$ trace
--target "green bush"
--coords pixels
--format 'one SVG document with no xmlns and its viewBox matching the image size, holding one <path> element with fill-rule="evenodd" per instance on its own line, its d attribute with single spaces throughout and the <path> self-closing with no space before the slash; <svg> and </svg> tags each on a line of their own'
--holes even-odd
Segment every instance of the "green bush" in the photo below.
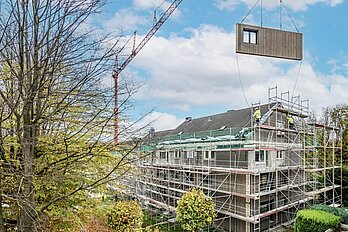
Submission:
<svg viewBox="0 0 348 232">
<path fill-rule="evenodd" d="M 317 206 L 313 206 L 312 209 L 321 210 L 326 212 L 331 213 L 335 215 L 340 217 L 341 219 L 341 223 L 346 224 L 348 224 L 348 212 L 343 208 L 338 208 L 326 205 L 315 205 Z"/>
<path fill-rule="evenodd" d="M 334 229 L 338 228 L 340 225 L 340 217 L 339 217 L 327 212 L 319 210 L 308 209 L 306 210 L 302 210 L 298 212 L 295 221 L 294 226 L 295 232 L 325 232 L 326 230 L 331 228 Z"/>
<path fill-rule="evenodd" d="M 143 220 L 143 213 L 140 206 L 137 202 L 133 201 L 119 201 L 111 208 L 107 214 L 107 221 L 108 225 L 116 231 L 128 232 L 141 231 L 141 228 Z"/>
<path fill-rule="evenodd" d="M 216 216 L 215 208 L 215 204 L 211 198 L 206 196 L 201 189 L 191 189 L 190 191 L 185 193 L 182 198 L 178 202 L 176 219 L 181 225 L 182 229 L 193 232 L 201 229 L 208 225 L 212 224 L 214 219 Z"/>
</svg>

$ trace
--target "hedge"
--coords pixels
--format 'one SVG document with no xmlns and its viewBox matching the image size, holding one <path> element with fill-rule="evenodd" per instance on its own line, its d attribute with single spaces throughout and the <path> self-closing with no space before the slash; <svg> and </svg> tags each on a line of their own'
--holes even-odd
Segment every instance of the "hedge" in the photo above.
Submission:
<svg viewBox="0 0 348 232">
<path fill-rule="evenodd" d="M 319 210 L 307 209 L 306 210 L 302 210 L 298 212 L 295 220 L 294 226 L 295 232 L 324 232 L 328 229 L 335 229 L 339 227 L 340 225 L 340 217 L 334 215 L 330 213 L 323 211 Z"/>
<path fill-rule="evenodd" d="M 331 213 L 335 215 L 340 217 L 341 219 L 341 223 L 346 224 L 348 224 L 348 212 L 343 208 L 338 208 L 326 205 L 315 205 L 317 206 L 313 206 L 312 209 L 321 210 L 326 212 Z"/>
</svg>

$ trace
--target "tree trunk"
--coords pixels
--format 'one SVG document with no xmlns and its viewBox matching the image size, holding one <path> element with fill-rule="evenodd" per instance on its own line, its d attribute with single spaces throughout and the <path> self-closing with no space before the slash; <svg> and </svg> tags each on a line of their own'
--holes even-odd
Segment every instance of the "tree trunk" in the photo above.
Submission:
<svg viewBox="0 0 348 232">
<path fill-rule="evenodd" d="M 3 188 L 2 190 L 3 185 L 2 180 L 3 182 L 3 164 L 1 164 L 0 171 L 0 231 L 5 231 L 4 223 L 3 210 L 3 206 L 2 208 L 3 202 L 3 198 L 2 193 L 3 195 Z M 3 139 L 2 130 L 0 129 L 0 160 L 6 159 L 5 158 L 5 154 L 3 146 Z M 3 128 L 2 127 L 2 113 L 1 111 L 0 122 L 0 128 Z"/>
<path fill-rule="evenodd" d="M 23 171 L 22 184 L 22 193 L 20 204 L 19 230 L 25 232 L 36 231 L 35 223 L 37 218 L 35 208 L 34 194 L 33 177 L 32 179 L 33 171 L 33 159 L 34 157 L 32 145 L 33 141 L 30 121 L 31 117 L 31 103 L 27 102 L 24 106 L 23 113 L 23 121 L 24 125 L 23 129 L 22 150 L 23 159 L 22 164 Z"/>
<path fill-rule="evenodd" d="M 0 187 L 0 231 L 5 231 L 4 224 L 3 211 L 2 204 L 3 206 L 2 190 Z M 2 186 L 2 173 L 0 173 L 0 186 Z"/>
</svg>

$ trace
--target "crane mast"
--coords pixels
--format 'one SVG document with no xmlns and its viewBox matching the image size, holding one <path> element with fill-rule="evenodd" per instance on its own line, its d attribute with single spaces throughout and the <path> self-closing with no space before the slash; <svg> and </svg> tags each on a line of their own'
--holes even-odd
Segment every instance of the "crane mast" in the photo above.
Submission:
<svg viewBox="0 0 348 232">
<path fill-rule="evenodd" d="M 147 43 L 160 28 L 176 9 L 180 4 L 183 0 L 174 0 L 164 13 L 162 14 L 160 18 L 154 25 L 151 29 L 143 39 L 138 45 L 137 47 L 133 48 L 133 49 L 130 55 L 125 59 L 123 63 L 119 65 L 118 62 L 118 54 L 124 49 L 122 49 L 116 54 L 115 63 L 115 69 L 113 75 L 115 87 L 115 106 L 114 110 L 115 116 L 115 145 L 119 144 L 118 143 L 119 128 L 118 111 L 118 79 L 119 75 L 129 64 L 136 56 Z M 134 39 L 136 35 L 134 33 Z"/>
</svg>

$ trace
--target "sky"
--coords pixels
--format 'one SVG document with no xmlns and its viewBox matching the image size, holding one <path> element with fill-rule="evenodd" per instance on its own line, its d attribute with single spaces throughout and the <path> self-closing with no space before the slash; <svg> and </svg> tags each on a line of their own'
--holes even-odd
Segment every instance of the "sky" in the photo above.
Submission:
<svg viewBox="0 0 348 232">
<path fill-rule="evenodd" d="M 144 125 L 148 123 L 158 131 L 175 128 L 187 117 L 195 118 L 247 107 L 253 103 L 268 101 L 268 88 L 277 86 L 279 92 L 289 91 L 291 95 L 300 95 L 302 99 L 309 99 L 311 108 L 319 114 L 323 107 L 348 103 L 348 3 L 344 0 L 284 0 L 281 8 L 279 0 L 183 0 L 177 9 L 122 73 L 124 77 L 136 79 L 142 86 L 133 98 L 134 106 L 130 114 L 134 120 L 141 115 L 146 115 L 141 122 Z M 302 62 L 272 58 L 235 54 L 235 25 L 245 18 L 244 23 L 256 25 L 266 27 L 279 28 L 281 20 L 283 30 L 296 31 L 296 26 L 303 35 L 304 41 L 304 58 Z M 152 27 L 154 10 L 157 9 L 157 19 L 173 0 L 113 0 L 104 7 L 96 20 L 104 31 L 117 35 L 122 34 L 126 40 L 137 30 L 136 45 L 143 37 Z M 131 42 L 126 48 L 132 48 Z M 145 113 L 151 110 L 150 115 Z M 130 52 L 125 49 L 125 54 Z M 249 13 L 255 4 L 254 9 Z"/>
</svg>

